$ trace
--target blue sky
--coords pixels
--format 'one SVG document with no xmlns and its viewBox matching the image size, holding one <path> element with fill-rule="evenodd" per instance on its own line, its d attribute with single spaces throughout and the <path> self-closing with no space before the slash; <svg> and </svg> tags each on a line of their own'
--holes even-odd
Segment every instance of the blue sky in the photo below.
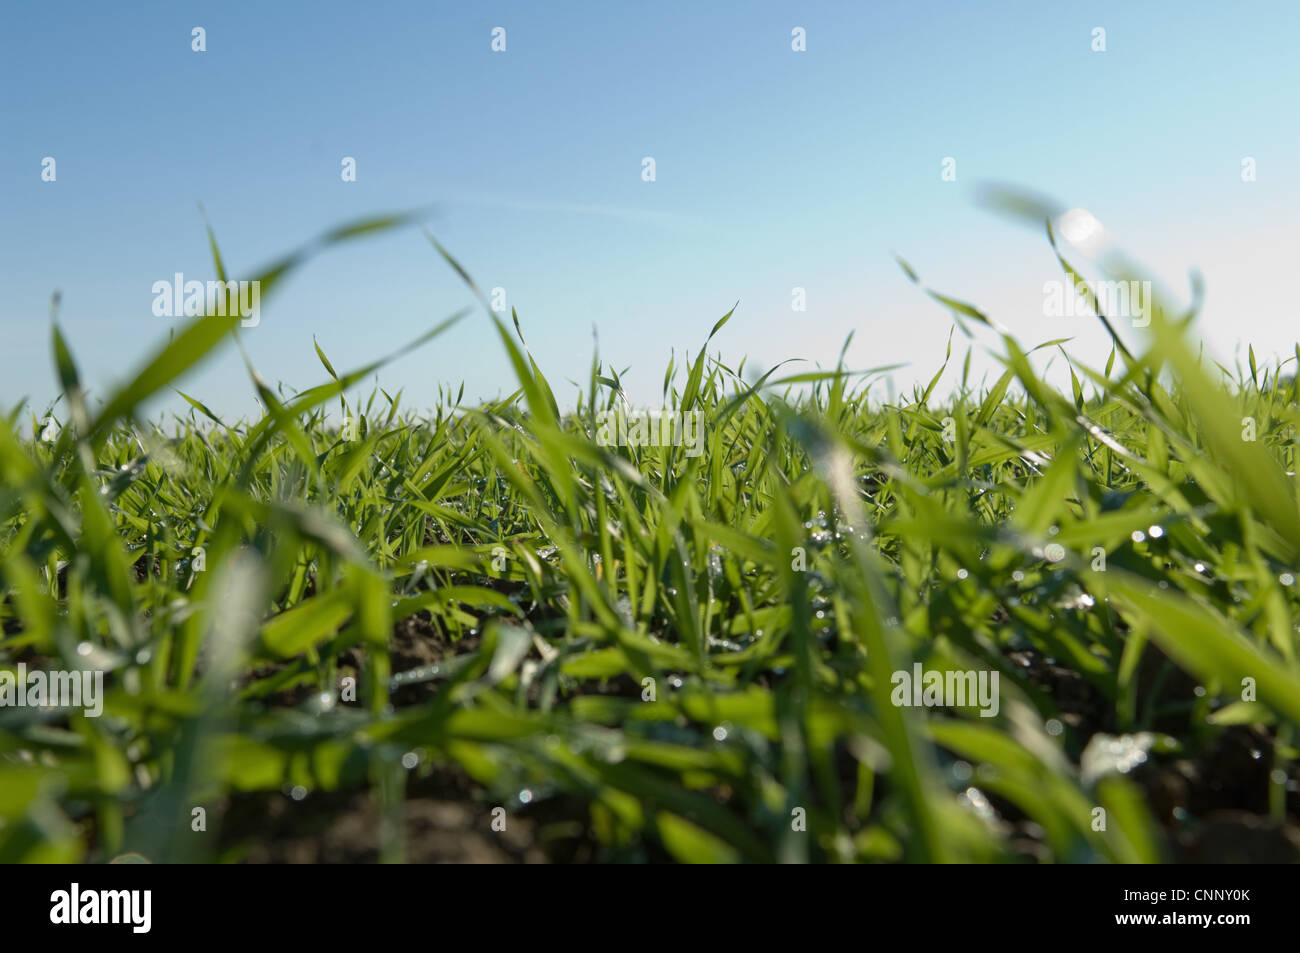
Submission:
<svg viewBox="0 0 1300 953">
<path fill-rule="evenodd" d="M 215 278 L 197 203 L 204 203 L 231 271 L 246 275 L 327 227 L 374 212 L 436 205 L 428 226 L 485 288 L 504 287 L 538 361 L 564 397 L 567 379 L 585 379 L 596 326 L 602 355 L 630 373 L 633 394 L 654 401 L 670 351 L 695 353 L 714 321 L 739 300 L 738 314 L 714 342 L 726 358 L 759 366 L 794 357 L 831 364 L 850 331 L 852 366 L 905 362 L 896 386 L 928 378 L 942 361 L 951 319 L 907 281 L 891 257 L 902 253 L 930 285 L 983 306 L 1029 344 L 1072 336 L 1071 353 L 1100 365 L 1108 349 L 1095 320 L 1044 317 L 1042 282 L 1059 276 L 1042 234 L 991 215 L 972 201 L 980 181 L 1011 182 L 1093 211 L 1120 241 L 1180 295 L 1192 266 L 1205 275 L 1208 293 L 1200 334 L 1227 361 L 1249 340 L 1260 354 L 1291 353 L 1300 323 L 1296 296 L 1286 286 L 1297 261 L 1300 157 L 1300 5 L 1290 2 L 544 3 L 40 3 L 3 2 L 0 67 L 0 408 L 29 397 L 39 411 L 56 393 L 49 344 L 49 296 L 62 291 L 61 322 L 92 391 L 102 396 L 181 320 L 153 316 L 151 285 L 178 272 L 198 281 Z M 242 337 L 261 376 L 303 389 L 322 380 L 313 334 L 341 371 L 388 352 L 471 301 L 468 293 L 414 228 L 325 252 L 283 285 Z M 417 408 L 430 405 L 440 383 L 485 398 L 514 389 L 498 342 L 479 313 L 379 376 Z M 225 415 L 257 414 L 248 377 L 232 346 L 181 384 Z M 342 157 L 356 158 L 357 182 L 340 181 Z M 792 288 L 806 288 L 807 312 L 791 311 Z M 1105 27 L 1107 52 L 1092 52 L 1092 28 Z M 957 182 L 940 179 L 943 158 L 956 158 Z M 806 29 L 807 51 L 791 50 L 792 28 Z M 206 52 L 191 50 L 193 27 L 206 29 Z M 656 159 L 656 181 L 642 181 L 642 157 Z M 1256 159 L 1257 181 L 1241 181 L 1245 156 Z M 57 180 L 40 179 L 45 156 L 56 158 Z M 496 26 L 506 28 L 506 52 L 491 51 Z"/>
</svg>

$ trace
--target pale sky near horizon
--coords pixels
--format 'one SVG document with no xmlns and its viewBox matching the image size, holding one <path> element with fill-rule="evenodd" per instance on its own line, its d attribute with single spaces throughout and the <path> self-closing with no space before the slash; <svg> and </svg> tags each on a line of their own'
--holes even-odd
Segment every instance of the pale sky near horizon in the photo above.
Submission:
<svg viewBox="0 0 1300 953">
<path fill-rule="evenodd" d="M 1300 334 L 1300 306 L 1289 285 L 1297 257 L 1300 159 L 1300 5 L 1291 2 L 721 3 L 340 3 L 21 3 L 0 0 L 0 409 L 29 398 L 38 413 L 56 394 L 48 318 L 51 293 L 62 293 L 60 321 L 94 396 L 103 396 L 182 320 L 152 315 L 154 282 L 215 278 L 198 203 L 206 208 L 230 270 L 243 276 L 331 226 L 373 213 L 434 205 L 428 227 L 485 289 L 504 287 L 535 356 L 565 402 L 587 374 L 596 326 L 602 355 L 622 371 L 635 398 L 654 403 L 670 352 L 695 354 L 715 321 L 739 299 L 737 314 L 713 343 L 728 361 L 763 368 L 792 356 L 831 365 L 852 331 L 851 367 L 904 363 L 895 386 L 928 379 L 942 361 L 951 318 L 907 280 L 892 257 L 902 254 L 929 285 L 986 309 L 1028 345 L 1071 336 L 1070 354 L 1100 366 L 1109 348 L 1095 319 L 1044 317 L 1042 283 L 1061 277 L 1042 233 L 995 216 L 972 201 L 980 181 L 1012 183 L 1095 213 L 1118 241 L 1184 300 L 1190 268 L 1203 272 L 1207 297 L 1198 333 L 1225 363 L 1250 341 L 1260 356 L 1290 355 Z M 261 376 L 302 390 L 324 380 L 313 335 L 341 372 L 391 351 L 473 300 L 415 227 L 325 252 L 287 280 L 242 337 Z M 477 312 L 445 336 L 380 372 L 380 383 L 418 409 L 464 380 L 467 400 L 513 391 L 508 365 L 486 318 Z M 227 417 L 258 414 L 237 349 L 230 346 L 179 385 Z M 356 158 L 356 182 L 341 181 L 342 158 Z M 807 312 L 791 310 L 793 288 L 805 288 Z M 43 158 L 56 159 L 56 180 L 42 181 Z M 206 51 L 192 50 L 192 28 L 205 29 Z M 941 178 L 944 158 L 956 159 L 956 182 Z M 492 51 L 493 28 L 505 28 L 506 50 Z M 791 49 L 794 28 L 806 31 L 806 51 Z M 1095 27 L 1105 28 L 1106 52 L 1093 51 Z M 1256 181 L 1242 181 L 1244 158 L 1255 160 Z M 655 158 L 655 181 L 642 178 L 645 156 Z"/>
</svg>

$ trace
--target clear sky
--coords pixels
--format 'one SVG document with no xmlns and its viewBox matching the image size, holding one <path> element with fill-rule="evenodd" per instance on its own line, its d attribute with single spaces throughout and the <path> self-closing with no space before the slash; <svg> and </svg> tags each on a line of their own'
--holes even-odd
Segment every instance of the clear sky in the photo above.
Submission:
<svg viewBox="0 0 1300 953">
<path fill-rule="evenodd" d="M 1300 329 L 1298 298 L 1288 286 L 1299 262 L 1300 2 L 1138 2 L 552 2 L 78 3 L 2 1 L 0 12 L 0 408 L 29 397 L 39 411 L 55 394 L 48 319 L 50 294 L 62 291 L 61 322 L 93 391 L 101 396 L 180 320 L 152 314 L 154 281 L 215 278 L 197 203 L 206 206 L 230 270 L 245 275 L 325 228 L 373 212 L 436 205 L 429 227 L 485 288 L 504 287 L 537 359 L 564 398 L 566 379 L 585 379 L 596 326 L 603 356 L 630 370 L 633 393 L 653 401 L 671 350 L 695 352 L 713 323 L 739 299 L 740 310 L 714 343 L 727 359 L 765 365 L 793 356 L 832 364 L 847 333 L 856 332 L 849 362 L 857 368 L 906 361 L 897 386 L 929 377 L 941 361 L 951 319 L 904 278 L 891 253 L 905 256 L 930 285 L 983 306 L 1030 344 L 1073 335 L 1073 352 L 1100 365 L 1108 349 L 1093 319 L 1043 316 L 1043 281 L 1059 276 L 1042 234 L 991 215 L 971 201 L 980 181 L 1012 182 L 1088 209 L 1180 295 L 1192 266 L 1204 273 L 1209 295 L 1200 333 L 1227 360 L 1249 340 L 1260 354 L 1290 353 Z M 340 371 L 386 353 L 471 301 L 468 293 L 414 228 L 328 251 L 293 276 L 264 306 L 260 325 L 242 336 L 262 376 L 302 389 L 322 381 L 313 334 Z M 479 313 L 380 376 L 418 408 L 432 403 L 440 381 L 482 398 L 514 389 L 498 342 Z M 225 415 L 256 414 L 251 385 L 232 346 L 181 385 Z M 356 158 L 356 182 L 341 181 L 342 157 Z M 806 288 L 807 311 L 792 311 L 792 288 Z M 1255 158 L 1257 181 L 1242 182 L 1242 158 Z M 206 30 L 206 52 L 191 50 L 193 27 Z M 956 182 L 941 179 L 944 157 L 956 159 Z M 1093 28 L 1106 29 L 1106 52 L 1093 52 Z M 493 28 L 506 29 L 506 51 L 492 51 Z M 56 181 L 42 181 L 43 158 L 56 159 Z M 806 51 L 792 50 L 794 28 L 806 30 Z M 645 156 L 655 158 L 655 182 L 642 180 Z"/>
</svg>

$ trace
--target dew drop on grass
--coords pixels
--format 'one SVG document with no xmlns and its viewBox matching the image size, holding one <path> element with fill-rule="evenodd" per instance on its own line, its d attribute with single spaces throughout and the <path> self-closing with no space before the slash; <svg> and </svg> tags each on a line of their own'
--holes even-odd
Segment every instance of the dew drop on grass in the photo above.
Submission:
<svg viewBox="0 0 1300 953">
<path fill-rule="evenodd" d="M 959 800 L 970 808 L 978 816 L 987 822 L 995 822 L 998 818 L 995 811 L 985 795 L 978 788 L 971 786 L 964 791 Z"/>
<path fill-rule="evenodd" d="M 408 770 L 411 770 L 417 767 L 419 763 L 419 755 L 413 751 L 403 753 L 401 760 L 402 766 Z"/>
<path fill-rule="evenodd" d="M 1102 777 L 1112 773 L 1126 774 L 1147 760 L 1148 753 L 1158 738 L 1153 732 L 1139 732 L 1134 734 L 1114 736 L 1102 733 L 1095 734 L 1084 749 L 1080 759 L 1080 773 L 1084 784 L 1089 786 Z"/>
<path fill-rule="evenodd" d="M 530 804 L 534 797 L 533 792 L 529 789 L 525 788 L 520 790 L 517 796 L 520 803 L 523 804 Z"/>
<path fill-rule="evenodd" d="M 1295 581 L 1294 575 L 1288 572 L 1285 572 L 1279 575 L 1279 582 L 1284 586 L 1292 586 Z"/>
<path fill-rule="evenodd" d="M 1141 542 L 1145 540 L 1146 536 L 1141 530 L 1134 530 L 1131 535 L 1132 542 Z"/>
</svg>

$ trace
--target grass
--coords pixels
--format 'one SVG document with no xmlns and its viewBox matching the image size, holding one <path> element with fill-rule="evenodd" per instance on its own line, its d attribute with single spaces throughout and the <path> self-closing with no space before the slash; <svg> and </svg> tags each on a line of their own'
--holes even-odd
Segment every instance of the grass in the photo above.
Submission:
<svg viewBox="0 0 1300 953">
<path fill-rule="evenodd" d="M 238 318 L 197 317 L 95 408 L 86 400 L 70 347 L 54 327 L 58 425 L 20 405 L 0 429 L 0 665 L 104 669 L 108 694 L 101 719 L 62 709 L 0 708 L 0 861 L 233 860 L 268 831 L 234 829 L 233 805 L 287 800 L 289 817 L 363 796 L 378 814 L 377 857 L 413 860 L 404 819 L 427 792 L 455 787 L 471 826 L 491 839 L 504 818 L 552 859 L 720 861 L 1170 861 L 1227 807 L 1282 837 L 1297 821 L 1295 725 L 1300 721 L 1295 572 L 1300 526 L 1295 479 L 1300 386 L 1282 365 L 1228 375 L 1187 344 L 1189 317 L 1157 301 L 1144 350 L 1120 341 L 1101 370 L 1072 362 L 1070 394 L 1042 380 L 1019 344 L 972 306 L 930 291 L 963 330 L 999 340 L 1006 374 L 983 390 L 950 358 L 928 386 L 887 405 L 871 396 L 872 374 L 772 370 L 758 382 L 702 349 L 663 376 L 663 407 L 701 415 L 706 448 L 598 446 L 599 414 L 624 405 L 619 373 L 596 358 L 572 412 L 563 412 L 515 321 L 472 315 L 509 355 L 519 388 L 503 400 L 471 408 L 449 393 L 430 417 L 403 411 L 398 394 L 347 399 L 378 364 L 340 374 L 318 347 L 326 383 L 288 396 L 250 374 L 265 416 L 229 425 L 188 394 L 189 416 L 149 423 L 139 409 L 238 331 Z M 999 672 L 1000 712 L 893 705 L 891 674 L 924 668 Z M 317 250 L 405 222 L 387 217 L 340 228 L 258 275 L 264 293 Z M 1243 739 L 1252 754 L 1231 778 L 1219 762 Z M 1145 762 L 1107 756 L 1106 735 Z"/>
</svg>

